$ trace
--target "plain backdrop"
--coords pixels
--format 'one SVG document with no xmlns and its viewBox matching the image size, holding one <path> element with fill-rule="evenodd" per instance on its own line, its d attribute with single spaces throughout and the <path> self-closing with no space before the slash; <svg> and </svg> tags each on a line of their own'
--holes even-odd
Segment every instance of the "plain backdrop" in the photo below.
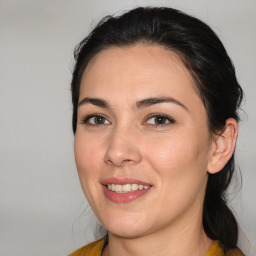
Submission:
<svg viewBox="0 0 256 256">
<path fill-rule="evenodd" d="M 70 92 L 71 73 L 73 66 L 73 49 L 102 17 L 109 14 L 120 13 L 138 5 L 170 6 L 194 15 L 209 24 L 220 37 L 233 61 L 237 71 L 237 76 L 246 94 L 246 100 L 243 105 L 242 120 L 236 152 L 237 162 L 240 167 L 243 178 L 243 186 L 239 193 L 239 186 L 234 186 L 231 190 L 232 205 L 244 234 L 240 243 L 250 251 L 251 256 L 256 254 L 253 248 L 256 244 L 256 110 L 256 1 L 242 0 L 158 0 L 153 1 L 119 0 L 50 0 L 0 0 L 0 256 L 58 256 L 65 255 L 94 239 L 93 234 L 95 222 L 82 193 L 76 171 L 73 152 L 73 136 L 71 126 L 71 118 L 72 110 Z M 246 242 L 246 236 L 250 243 Z"/>
</svg>

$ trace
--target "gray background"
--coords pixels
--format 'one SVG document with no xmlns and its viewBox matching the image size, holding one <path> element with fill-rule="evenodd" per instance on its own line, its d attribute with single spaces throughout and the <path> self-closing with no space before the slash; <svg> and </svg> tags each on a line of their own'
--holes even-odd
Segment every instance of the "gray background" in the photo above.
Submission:
<svg viewBox="0 0 256 256">
<path fill-rule="evenodd" d="M 85 210 L 86 205 L 76 172 L 73 154 L 73 137 L 71 129 L 71 115 L 72 111 L 69 86 L 73 64 L 72 52 L 74 47 L 104 15 L 116 13 L 140 5 L 158 5 L 169 6 L 183 10 L 204 20 L 217 32 L 227 49 L 237 69 L 237 76 L 246 94 L 246 102 L 242 105 L 247 115 L 243 114 L 243 122 L 240 126 L 240 134 L 237 147 L 237 160 L 243 176 L 243 188 L 236 197 L 234 192 L 239 190 L 238 186 L 233 187 L 231 197 L 235 198 L 232 203 L 242 230 L 246 236 L 242 236 L 240 243 L 245 250 L 250 250 L 250 255 L 256 255 L 254 249 L 256 242 L 256 135 L 256 77 L 256 1 L 242 0 L 176 0 L 171 1 L 99 0 L 57 0 L 53 1 L 37 0 L 0 0 L 0 159 L 0 256 L 59 256 L 68 254 L 73 250 L 94 239 L 93 234 L 94 221 L 90 210 Z"/>
</svg>

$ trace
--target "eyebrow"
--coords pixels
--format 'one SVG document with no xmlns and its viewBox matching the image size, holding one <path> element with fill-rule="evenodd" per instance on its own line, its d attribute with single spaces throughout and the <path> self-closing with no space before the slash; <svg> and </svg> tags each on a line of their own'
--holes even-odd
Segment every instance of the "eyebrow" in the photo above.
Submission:
<svg viewBox="0 0 256 256">
<path fill-rule="evenodd" d="M 183 108 L 187 111 L 188 111 L 188 108 L 183 104 L 179 101 L 178 100 L 171 97 L 150 97 L 136 102 L 136 105 L 138 109 L 144 108 L 149 106 L 161 103 L 173 103 L 177 105 L 182 107 Z"/>
<path fill-rule="evenodd" d="M 136 108 L 140 109 L 151 106 L 152 105 L 163 103 L 173 103 L 181 107 L 187 111 L 189 112 L 188 108 L 178 100 L 171 97 L 151 97 L 137 101 L 135 105 L 136 107 Z M 78 105 L 78 107 L 85 104 L 91 104 L 100 107 L 108 109 L 110 109 L 110 105 L 108 104 L 106 100 L 99 98 L 94 98 L 86 97 L 80 101 Z"/>
<path fill-rule="evenodd" d="M 86 97 L 80 101 L 78 105 L 78 107 L 82 105 L 90 103 L 90 104 L 104 108 L 108 108 L 109 109 L 110 107 L 106 100 L 99 98 L 92 98 Z"/>
</svg>

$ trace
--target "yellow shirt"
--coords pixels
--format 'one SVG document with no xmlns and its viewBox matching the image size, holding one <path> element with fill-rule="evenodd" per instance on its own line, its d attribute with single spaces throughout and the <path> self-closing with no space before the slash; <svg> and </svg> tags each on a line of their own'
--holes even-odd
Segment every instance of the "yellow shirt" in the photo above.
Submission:
<svg viewBox="0 0 256 256">
<path fill-rule="evenodd" d="M 77 250 L 68 256 L 101 256 L 102 251 L 104 246 L 105 240 L 103 239 L 96 241 L 85 246 Z M 215 241 L 207 253 L 206 256 L 224 256 L 224 254 L 223 250 L 220 245 L 218 241 Z M 225 256 L 243 256 L 243 254 L 238 250 L 232 250 L 228 252 L 227 252 Z"/>
</svg>

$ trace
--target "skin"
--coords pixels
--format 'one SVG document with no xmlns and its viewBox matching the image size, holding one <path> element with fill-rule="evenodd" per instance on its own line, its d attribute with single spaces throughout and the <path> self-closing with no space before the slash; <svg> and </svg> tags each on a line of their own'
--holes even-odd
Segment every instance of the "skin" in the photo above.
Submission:
<svg viewBox="0 0 256 256">
<path fill-rule="evenodd" d="M 75 157 L 80 181 L 84 192 L 96 216 L 109 232 L 109 243 L 102 255 L 141 255 L 180 255 L 205 255 L 213 242 L 205 234 L 202 225 L 202 212 L 204 196 L 209 172 L 214 173 L 220 170 L 228 160 L 234 149 L 237 132 L 237 123 L 232 119 L 227 120 L 227 129 L 222 135 L 214 136 L 207 127 L 207 114 L 201 99 L 196 91 L 193 79 L 177 54 L 156 45 L 147 45 L 140 44 L 132 46 L 119 48 L 115 47 L 104 50 L 97 54 L 89 63 L 83 75 L 81 83 L 79 102 L 86 98 L 102 98 L 108 104 L 108 108 L 85 102 L 81 103 L 78 108 L 78 117 L 77 130 L 75 136 Z M 105 197 L 101 182 L 108 177 L 122 178 L 127 177 L 144 181 L 152 185 L 151 190 L 142 197 L 128 203 L 114 203 Z M 138 108 L 136 102 L 153 97 L 169 97 L 177 101 L 146 105 Z M 151 117 L 156 113 L 161 113 L 171 118 L 162 119 L 161 125 L 157 116 Z M 87 115 L 101 114 L 103 119 L 92 117 L 84 121 Z"/>
</svg>

